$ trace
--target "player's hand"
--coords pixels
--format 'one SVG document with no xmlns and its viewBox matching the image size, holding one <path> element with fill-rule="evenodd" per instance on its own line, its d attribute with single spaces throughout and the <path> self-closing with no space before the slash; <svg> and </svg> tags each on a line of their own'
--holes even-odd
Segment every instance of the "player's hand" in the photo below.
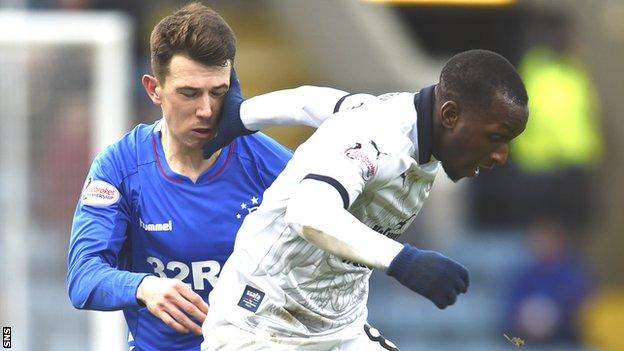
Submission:
<svg viewBox="0 0 624 351">
<path fill-rule="evenodd" d="M 217 132 L 215 137 L 207 142 L 203 148 L 203 158 L 208 159 L 215 152 L 231 143 L 236 137 L 251 134 L 257 132 L 248 130 L 244 125 L 241 119 L 240 112 L 240 107 L 244 100 L 241 93 L 240 84 L 234 67 L 232 65 L 230 80 L 230 87 L 225 97 Z"/>
<path fill-rule="evenodd" d="M 186 284 L 177 279 L 164 278 L 160 278 L 153 276 L 146 276 L 140 284 L 137 290 L 137 300 L 145 304 L 150 312 L 178 332 L 183 333 L 187 333 L 191 331 L 196 334 L 202 335 L 201 325 L 199 325 L 192 320 L 189 315 L 201 323 L 205 320 L 208 310 L 208 306 L 206 302 Z"/>
<path fill-rule="evenodd" d="M 450 305 L 454 304 L 457 298 L 458 294 L 466 292 L 469 285 L 469 272 L 465 267 L 451 259 L 437 252 L 431 251 L 419 250 L 407 244 L 392 261 L 386 273 L 395 278 L 402 284 L 433 302 L 438 308 L 443 309 Z"/>
</svg>

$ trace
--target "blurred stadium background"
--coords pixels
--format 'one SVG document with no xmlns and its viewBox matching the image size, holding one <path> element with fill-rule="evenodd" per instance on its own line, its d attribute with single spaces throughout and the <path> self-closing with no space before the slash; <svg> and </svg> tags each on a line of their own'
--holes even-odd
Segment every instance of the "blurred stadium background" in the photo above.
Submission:
<svg viewBox="0 0 624 351">
<path fill-rule="evenodd" d="M 624 109 L 622 95 L 624 80 L 624 0 L 401 0 L 394 1 L 324 0 L 224 0 L 207 2 L 229 22 L 238 37 L 237 67 L 245 96 L 306 84 L 333 86 L 354 92 L 415 91 L 434 82 L 445 60 L 454 53 L 471 48 L 491 49 L 504 55 L 520 69 L 529 90 L 531 113 L 526 134 L 514 144 L 509 165 L 453 186 L 440 174 L 429 201 L 405 238 L 423 248 L 438 249 L 465 264 L 472 271 L 471 289 L 455 306 L 443 311 L 380 274 L 374 275 L 369 304 L 370 322 L 404 350 L 512 350 L 521 338 L 524 350 L 624 350 L 624 259 L 620 252 L 624 246 L 624 121 L 618 113 Z M 89 313 L 72 309 L 65 291 L 65 263 L 72 213 L 92 156 L 136 123 L 154 121 L 159 115 L 142 90 L 139 77 L 149 71 L 148 35 L 157 20 L 186 2 L 157 0 L 0 0 L 0 260 L 0 320 L 3 327 L 12 327 L 12 348 L 19 350 L 122 350 L 123 342 L 121 320 L 112 313 Z M 273 129 L 268 132 L 290 147 L 295 147 L 311 133 L 309 129 Z"/>
</svg>

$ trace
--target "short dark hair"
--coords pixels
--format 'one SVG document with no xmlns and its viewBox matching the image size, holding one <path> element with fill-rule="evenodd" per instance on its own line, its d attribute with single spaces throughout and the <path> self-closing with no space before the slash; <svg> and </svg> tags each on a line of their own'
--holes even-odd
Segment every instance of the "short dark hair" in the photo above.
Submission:
<svg viewBox="0 0 624 351">
<path fill-rule="evenodd" d="M 476 49 L 462 52 L 454 56 L 446 63 L 441 72 L 439 84 L 442 97 L 466 104 L 470 106 L 485 109 L 489 108 L 492 102 L 492 98 L 499 92 L 514 103 L 520 106 L 526 106 L 528 102 L 528 96 L 523 81 L 512 64 L 502 56 L 492 51 Z"/>
<path fill-rule="evenodd" d="M 233 62 L 236 51 L 236 40 L 233 32 L 229 26 L 219 14 L 207 6 L 196 2 L 191 2 L 174 13 L 162 19 L 154 28 L 150 37 L 151 64 L 153 73 L 163 83 L 166 76 L 169 72 L 169 65 L 173 56 L 177 54 L 182 54 L 196 61 L 208 66 L 225 66 L 228 62 Z"/>
</svg>

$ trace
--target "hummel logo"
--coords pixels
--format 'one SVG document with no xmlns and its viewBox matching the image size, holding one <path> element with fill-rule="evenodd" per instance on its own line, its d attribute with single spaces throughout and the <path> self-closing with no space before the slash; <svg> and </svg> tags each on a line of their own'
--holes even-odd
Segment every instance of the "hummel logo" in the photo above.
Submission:
<svg viewBox="0 0 624 351">
<path fill-rule="evenodd" d="M 172 231 L 172 220 L 167 221 L 169 222 L 163 223 L 159 223 L 155 224 L 149 223 L 144 223 L 141 218 L 139 218 L 140 224 L 140 225 L 144 230 L 152 232 L 161 231 Z"/>
</svg>

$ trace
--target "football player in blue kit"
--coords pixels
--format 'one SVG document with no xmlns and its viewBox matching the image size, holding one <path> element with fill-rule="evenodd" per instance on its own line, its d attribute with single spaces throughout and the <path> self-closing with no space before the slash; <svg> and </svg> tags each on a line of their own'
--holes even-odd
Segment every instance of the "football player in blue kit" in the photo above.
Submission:
<svg viewBox="0 0 624 351">
<path fill-rule="evenodd" d="M 232 252 L 236 233 L 244 218 L 259 206 L 264 191 L 273 181 L 291 157 L 291 152 L 265 135 L 255 134 L 239 138 L 207 159 L 202 158 L 202 146 L 215 135 L 217 122 L 223 111 L 225 101 L 240 93 L 238 81 L 229 81 L 236 50 L 235 36 L 227 24 L 215 11 L 194 2 L 166 17 L 154 29 L 150 37 L 152 74 L 143 76 L 142 82 L 152 102 L 162 108 L 163 118 L 150 125 L 140 124 L 96 156 L 91 166 L 74 216 L 68 255 L 67 286 L 71 302 L 76 308 L 102 311 L 123 310 L 129 331 L 129 348 L 136 350 L 199 350 L 202 339 L 200 326 L 208 311 L 208 296 L 225 261 Z"/>
</svg>

